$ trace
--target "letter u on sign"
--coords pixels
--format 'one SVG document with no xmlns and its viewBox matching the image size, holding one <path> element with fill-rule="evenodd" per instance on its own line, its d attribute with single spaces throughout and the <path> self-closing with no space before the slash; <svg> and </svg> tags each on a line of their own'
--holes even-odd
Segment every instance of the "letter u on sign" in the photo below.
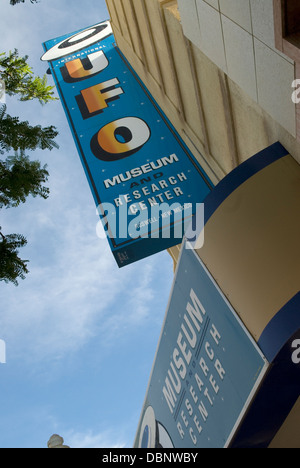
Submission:
<svg viewBox="0 0 300 468">
<path fill-rule="evenodd" d="M 105 69 L 109 64 L 105 54 L 101 51 L 87 55 L 85 59 L 78 58 L 66 63 L 61 69 L 61 71 L 63 78 L 66 83 L 71 83 L 87 79 L 99 73 Z"/>
</svg>

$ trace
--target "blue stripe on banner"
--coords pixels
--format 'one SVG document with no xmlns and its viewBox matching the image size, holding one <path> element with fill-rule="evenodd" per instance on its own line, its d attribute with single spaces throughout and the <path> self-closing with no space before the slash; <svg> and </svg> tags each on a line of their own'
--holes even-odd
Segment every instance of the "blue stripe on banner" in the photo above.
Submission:
<svg viewBox="0 0 300 468">
<path fill-rule="evenodd" d="M 272 319 L 264 330 L 258 341 L 258 344 L 260 348 L 269 362 L 273 362 L 275 358 L 282 348 L 294 334 L 296 332 L 300 329 L 300 290 Z"/>
<path fill-rule="evenodd" d="M 232 448 L 264 448 L 268 447 L 292 409 L 300 395 L 300 366 L 292 360 L 293 341 L 299 338 L 300 328 L 300 290 L 274 317 L 267 326 L 259 339 L 258 344 L 265 356 L 271 364 L 269 372 L 262 384 L 248 412 L 231 445 Z"/>
</svg>

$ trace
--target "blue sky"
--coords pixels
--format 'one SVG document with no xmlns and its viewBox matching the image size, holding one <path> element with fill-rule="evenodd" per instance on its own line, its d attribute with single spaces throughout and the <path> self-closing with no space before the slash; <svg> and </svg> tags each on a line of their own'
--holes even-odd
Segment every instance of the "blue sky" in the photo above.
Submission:
<svg viewBox="0 0 300 468">
<path fill-rule="evenodd" d="M 7 98 L 8 113 L 29 120 L 30 124 L 55 125 L 59 131 L 59 150 L 36 152 L 31 156 L 48 164 L 50 196 L 48 200 L 30 199 L 22 207 L 0 211 L 0 224 L 4 233 L 23 233 L 28 241 L 28 246 L 20 251 L 21 258 L 30 260 L 29 275 L 18 287 L 0 282 L 0 339 L 5 340 L 7 348 L 6 364 L 0 364 L 0 447 L 45 447 L 50 436 L 58 432 L 71 447 L 132 447 L 173 279 L 173 266 L 170 256 L 165 252 L 121 269 L 117 267 L 106 240 L 97 238 L 96 227 L 98 220 L 94 203 L 60 101 L 41 106 L 38 102 L 23 103 Z M 32 6 L 29 1 L 13 7 L 9 5 L 9 0 L 1 0 L 1 52 L 18 48 L 20 55 L 29 55 L 29 62 L 36 74 L 44 75 L 48 64 L 39 60 L 43 52 L 42 42 L 91 25 L 109 18 L 104 0 L 90 0 L 83 5 L 80 0 L 43 0 Z"/>
</svg>

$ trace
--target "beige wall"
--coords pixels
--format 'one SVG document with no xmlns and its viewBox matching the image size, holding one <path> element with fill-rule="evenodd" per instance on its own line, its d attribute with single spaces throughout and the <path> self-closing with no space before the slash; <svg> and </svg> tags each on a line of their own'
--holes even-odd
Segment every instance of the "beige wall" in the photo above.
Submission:
<svg viewBox="0 0 300 468">
<path fill-rule="evenodd" d="M 193 145 L 201 152 L 207 162 L 220 178 L 238 164 L 269 145 L 279 140 L 300 163 L 300 147 L 293 135 L 293 131 L 288 131 L 266 112 L 252 93 L 247 93 L 242 88 L 242 81 L 238 84 L 232 79 L 234 75 L 225 68 L 226 74 L 209 58 L 205 47 L 203 52 L 191 41 L 184 36 L 177 1 L 155 0 L 107 0 L 113 28 L 117 43 L 141 78 L 180 132 L 187 143 L 192 139 L 191 150 L 201 159 Z M 276 70 L 271 69 L 268 81 L 266 76 L 262 81 L 271 84 Z M 273 99 L 275 105 L 282 96 L 274 92 Z M 287 59 L 282 57 L 290 72 L 293 65 Z M 185 0 L 180 2 L 189 5 L 195 0 Z M 286 123 L 288 117 L 283 115 L 282 124 Z M 205 2 L 208 8 L 213 8 L 210 3 Z M 197 0 L 198 5 L 204 2 Z M 286 94 L 286 88 L 281 93 Z M 284 106 L 280 105 L 283 113 Z"/>
<path fill-rule="evenodd" d="M 182 15 L 181 19 L 176 0 L 106 0 L 117 44 L 215 184 L 240 163 L 277 141 L 281 142 L 296 161 L 300 164 L 300 146 L 295 137 L 294 113 L 295 109 L 290 99 L 292 91 L 289 85 L 294 75 L 294 62 L 276 51 L 273 34 L 274 20 L 271 0 L 179 0 Z M 270 316 L 261 315 L 262 319 L 258 320 L 260 301 L 256 304 L 247 299 L 245 309 L 245 298 L 239 296 L 248 291 L 228 285 L 228 275 L 222 271 L 219 259 L 214 263 L 215 255 L 208 252 L 214 252 L 214 239 L 211 235 L 200 255 L 211 270 L 218 269 L 213 273 L 222 284 L 240 316 L 256 340 L 275 310 L 270 306 Z M 300 407 L 299 400 L 270 447 L 299 447 L 298 423 Z M 176 266 L 180 248 L 177 246 L 169 250 Z M 265 264 L 272 279 L 277 270 L 266 260 Z M 276 294 L 267 294 L 282 305 L 287 298 L 278 299 L 279 285 Z M 260 275 L 254 276 L 255 286 L 259 288 Z M 252 262 L 256 257 L 249 254 L 247 261 Z M 299 198 L 299 183 L 294 187 Z M 297 253 L 297 239 L 293 239 Z M 300 260 L 293 265 L 297 270 Z M 251 304 L 257 315 L 251 313 Z M 275 230 L 277 221 L 275 215 L 274 222 Z M 217 242 L 222 251 L 222 242 Z"/>
<path fill-rule="evenodd" d="M 275 45 L 275 28 L 273 0 L 178 0 L 179 8 L 182 18 L 184 34 L 230 77 L 251 99 L 259 104 L 261 108 L 268 112 L 270 116 L 294 136 L 296 135 L 296 107 L 291 98 L 292 92 L 291 86 L 295 76 L 295 64 L 293 60 L 279 51 Z"/>
<path fill-rule="evenodd" d="M 178 131 L 215 184 L 235 167 L 253 155 L 276 141 L 280 141 L 295 159 L 300 163 L 300 145 L 292 132 L 288 131 L 263 108 L 253 92 L 248 93 L 244 90 L 240 79 L 228 70 L 228 63 L 213 57 L 211 50 L 217 47 L 217 28 L 212 28 L 216 33 L 215 40 L 210 39 L 213 43 L 209 52 L 207 45 L 202 47 L 206 53 L 199 49 L 201 45 L 195 24 L 191 26 L 189 35 L 185 24 L 185 33 L 191 40 L 187 39 L 183 31 L 177 0 L 107 0 L 108 7 L 117 44 Z M 288 71 L 284 78 L 285 82 L 291 74 L 292 63 L 275 52 L 270 46 L 271 37 L 270 28 L 263 28 L 263 21 L 267 24 L 273 23 L 273 18 L 268 19 L 264 16 L 262 21 L 256 25 L 251 18 L 251 24 L 253 41 L 259 41 L 256 56 L 265 52 L 276 54 L 276 59 L 285 64 Z M 221 15 L 218 0 L 211 0 L 205 3 L 205 9 L 213 9 L 215 14 Z M 278 101 L 283 97 L 271 91 L 267 108 L 272 109 L 270 100 L 273 95 L 273 106 L 278 114 Z M 235 19 L 235 26 L 243 29 L 249 26 L 244 15 Z M 269 82 L 271 87 L 276 77 L 276 70 L 272 61 Z M 258 9 L 259 3 L 255 0 L 251 1 L 256 7 L 255 13 L 258 18 L 264 13 Z M 181 0 L 180 5 L 185 4 L 192 7 L 196 0 Z M 175 247 L 170 252 L 175 261 L 178 256 L 179 248 Z M 270 0 L 265 5 L 264 14 L 270 14 Z M 225 5 L 230 9 L 232 2 L 220 2 L 224 12 Z M 262 86 L 268 84 L 266 73 L 262 80 Z M 291 110 L 291 102 L 282 107 Z M 204 0 L 197 0 L 197 7 L 201 6 Z M 287 96 L 286 87 L 283 96 Z M 283 115 L 282 124 L 286 120 Z"/>
</svg>

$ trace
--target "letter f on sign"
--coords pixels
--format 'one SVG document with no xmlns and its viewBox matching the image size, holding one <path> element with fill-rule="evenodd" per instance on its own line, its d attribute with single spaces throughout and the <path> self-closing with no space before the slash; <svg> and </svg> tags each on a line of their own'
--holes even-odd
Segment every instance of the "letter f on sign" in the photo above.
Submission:
<svg viewBox="0 0 300 468">
<path fill-rule="evenodd" d="M 0 362 L 1 364 L 5 364 L 6 362 L 6 345 L 4 341 L 2 340 L 0 340 Z"/>
<path fill-rule="evenodd" d="M 117 78 L 115 78 L 108 81 L 94 85 L 94 86 L 82 90 L 80 95 L 76 96 L 77 103 L 81 112 L 83 118 L 85 119 L 97 114 L 102 113 L 104 109 L 108 108 L 108 103 L 114 100 L 119 99 L 119 96 L 124 93 L 123 89 L 119 86 L 120 84 Z"/>
</svg>

